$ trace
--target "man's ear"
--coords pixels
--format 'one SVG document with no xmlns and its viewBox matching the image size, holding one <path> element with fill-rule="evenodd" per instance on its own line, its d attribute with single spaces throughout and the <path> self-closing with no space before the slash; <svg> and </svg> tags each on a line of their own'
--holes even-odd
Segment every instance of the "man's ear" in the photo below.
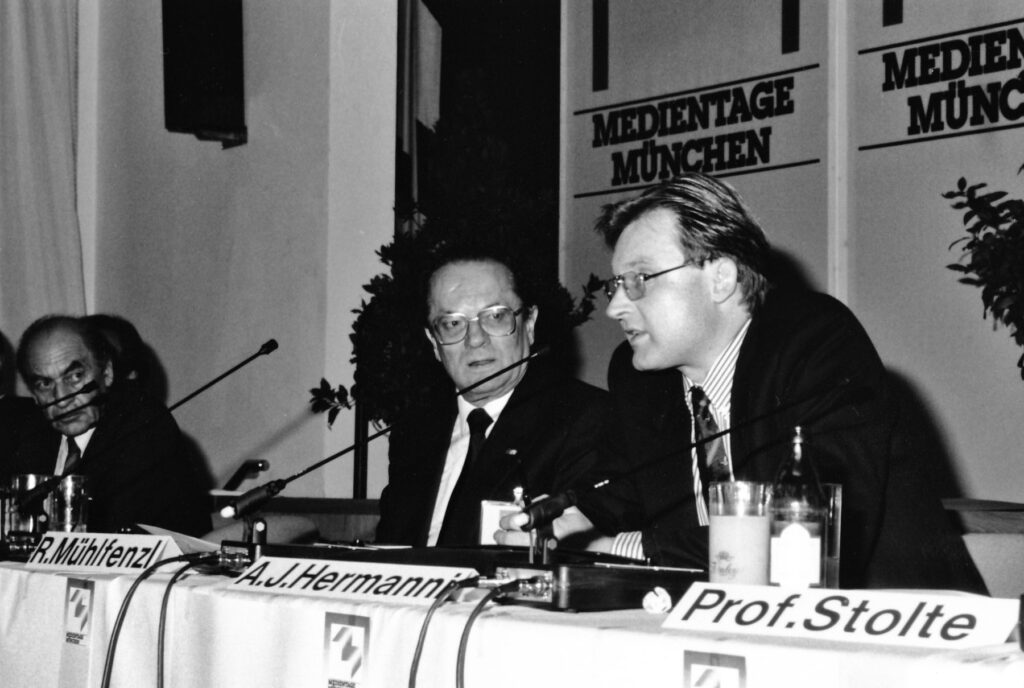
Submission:
<svg viewBox="0 0 1024 688">
<path fill-rule="evenodd" d="M 528 313 L 524 319 L 524 327 L 526 331 L 529 345 L 532 346 L 534 342 L 536 322 L 539 314 L 539 309 L 536 305 L 530 308 Z"/>
<path fill-rule="evenodd" d="M 103 378 L 104 386 L 108 388 L 112 385 L 114 377 L 112 361 L 108 360 L 105 365 L 103 371 Z"/>
<path fill-rule="evenodd" d="M 735 294 L 739 294 L 738 273 L 738 267 L 733 258 L 727 256 L 723 256 L 711 261 L 711 288 L 713 300 L 717 303 L 723 303 Z"/>
<path fill-rule="evenodd" d="M 442 362 L 439 346 L 428 328 L 424 328 L 424 333 L 431 345 L 432 350 L 436 359 L 440 362 Z"/>
</svg>

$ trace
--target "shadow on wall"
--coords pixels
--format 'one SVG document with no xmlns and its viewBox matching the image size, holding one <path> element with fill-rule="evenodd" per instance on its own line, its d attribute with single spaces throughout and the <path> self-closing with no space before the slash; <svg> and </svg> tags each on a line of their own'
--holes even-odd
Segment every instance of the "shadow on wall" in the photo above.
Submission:
<svg viewBox="0 0 1024 688">
<path fill-rule="evenodd" d="M 942 504 L 942 499 L 961 496 L 961 489 L 945 439 L 919 389 L 907 377 L 889 369 L 890 388 L 897 418 L 891 445 L 886 505 L 881 534 L 875 553 L 875 560 L 889 563 L 869 574 L 869 586 L 882 588 L 897 586 L 904 571 L 913 571 L 919 587 L 934 589 L 951 589 L 982 593 L 986 591 L 985 585 L 964 543 L 960 526 Z"/>
<path fill-rule="evenodd" d="M 923 483 L 940 498 L 963 497 L 961 483 L 945 436 L 918 386 L 908 378 L 899 372 L 889 369 L 889 379 L 893 396 L 897 403 L 899 421 L 893 438 L 892 447 L 894 470 L 909 472 L 917 483 Z"/>
<path fill-rule="evenodd" d="M 964 544 L 960 526 L 943 507 L 942 499 L 962 496 L 962 490 L 946 440 L 919 387 L 901 373 L 888 369 L 890 391 L 897 419 L 890 447 L 889 476 L 882 530 L 873 558 L 878 563 L 868 570 L 868 585 L 877 588 L 899 587 L 909 577 L 925 588 L 985 592 L 985 586 Z M 774 284 L 783 288 L 814 289 L 807 273 L 792 254 L 773 248 L 769 273 Z"/>
<path fill-rule="evenodd" d="M 0 333 L 0 396 L 9 395 L 14 395 L 16 391 L 15 351 L 13 345 L 1 331 Z"/>
<path fill-rule="evenodd" d="M 110 314 L 93 314 L 85 318 L 103 333 L 114 350 L 115 385 L 136 385 L 150 398 L 168 405 L 168 379 L 166 371 L 155 350 L 145 342 L 133 324 L 121 316 Z M 208 457 L 194 438 L 182 430 L 183 460 L 189 464 L 192 471 L 202 482 L 204 491 L 213 485 L 213 477 L 209 467 Z"/>
</svg>

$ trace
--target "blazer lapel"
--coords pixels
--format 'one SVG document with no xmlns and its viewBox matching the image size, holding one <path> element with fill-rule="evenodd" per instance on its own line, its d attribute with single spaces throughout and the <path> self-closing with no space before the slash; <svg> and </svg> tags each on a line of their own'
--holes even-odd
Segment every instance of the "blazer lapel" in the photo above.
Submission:
<svg viewBox="0 0 1024 688">
<path fill-rule="evenodd" d="M 474 483 L 483 495 L 497 495 L 502 486 L 510 481 L 517 483 L 523 482 L 526 476 L 516 475 L 521 472 L 521 462 L 528 459 L 529 447 L 533 432 L 545 408 L 543 390 L 548 386 L 538 370 L 531 367 L 516 388 L 487 438 L 479 457 Z M 500 498 L 511 502 L 512 497 L 510 493 Z"/>
</svg>

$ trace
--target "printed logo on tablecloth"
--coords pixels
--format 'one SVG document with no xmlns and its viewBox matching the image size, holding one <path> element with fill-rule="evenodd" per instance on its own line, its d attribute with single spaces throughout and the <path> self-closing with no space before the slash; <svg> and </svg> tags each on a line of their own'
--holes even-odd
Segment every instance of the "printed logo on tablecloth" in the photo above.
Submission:
<svg viewBox="0 0 1024 688">
<path fill-rule="evenodd" d="M 744 657 L 724 654 L 688 651 L 684 652 L 684 688 L 746 688 L 746 670 Z"/>
<path fill-rule="evenodd" d="M 370 621 L 368 617 L 327 612 L 325 616 L 325 657 L 324 662 L 328 688 L 357 688 L 365 682 L 368 669 L 367 662 Z"/>
<path fill-rule="evenodd" d="M 92 614 L 94 582 L 90 580 L 74 579 L 68 579 L 66 593 L 64 626 L 65 630 L 65 642 L 70 644 L 87 646 L 90 623 Z"/>
</svg>

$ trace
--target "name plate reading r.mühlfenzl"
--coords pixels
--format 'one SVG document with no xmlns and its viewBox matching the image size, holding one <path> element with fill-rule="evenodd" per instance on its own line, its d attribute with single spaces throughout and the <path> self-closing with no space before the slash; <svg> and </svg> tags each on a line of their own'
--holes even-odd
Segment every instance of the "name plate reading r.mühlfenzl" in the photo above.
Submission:
<svg viewBox="0 0 1024 688">
<path fill-rule="evenodd" d="M 40 570 L 55 570 L 88 573 L 140 573 L 162 559 L 181 555 L 181 550 L 169 535 L 155 535 L 51 532 L 44 535 L 26 563 L 26 568 Z"/>
<path fill-rule="evenodd" d="M 406 603 L 430 605 L 439 592 L 452 582 L 478 576 L 475 570 L 466 568 L 309 559 L 264 557 L 259 559 L 230 584 L 231 589 L 263 593 L 357 599 L 371 601 L 399 601 Z"/>
<path fill-rule="evenodd" d="M 707 630 L 736 634 L 753 634 L 783 638 L 795 637 L 874 644 L 957 649 L 965 649 L 1007 642 L 1018 620 L 1018 601 L 954 592 L 918 591 L 839 590 L 814 588 L 800 589 L 769 586 L 694 583 L 665 620 L 662 627 L 685 630 Z"/>
</svg>

